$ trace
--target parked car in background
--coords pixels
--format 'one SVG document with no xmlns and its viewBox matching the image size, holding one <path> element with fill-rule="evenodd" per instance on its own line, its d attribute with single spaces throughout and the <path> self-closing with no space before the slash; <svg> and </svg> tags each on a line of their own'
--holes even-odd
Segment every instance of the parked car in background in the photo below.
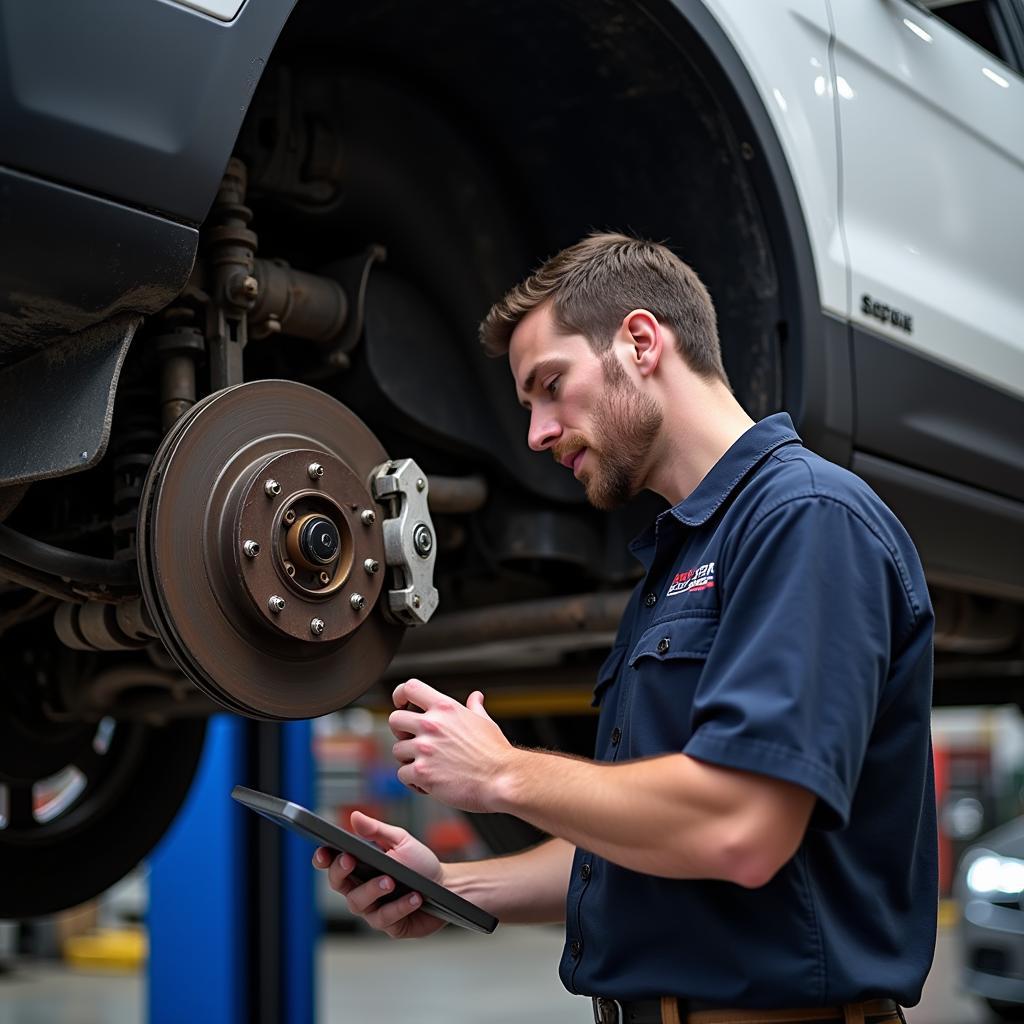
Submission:
<svg viewBox="0 0 1024 1024">
<path fill-rule="evenodd" d="M 956 895 L 962 911 L 959 929 L 963 966 L 963 986 L 970 992 L 984 999 L 999 1016 L 1011 1020 L 1024 1020 L 1024 818 L 1018 818 L 979 839 L 962 858 L 956 880 Z"/>
<path fill-rule="evenodd" d="M 1024 289 L 1024 15 L 1021 0 L 559 0 L 350 3 L 316 0 L 81 0 L 61 6 L 0 0 L 0 672 L 0 879 L 0 918 L 42 914 L 89 899 L 131 868 L 163 834 L 187 793 L 215 709 L 272 721 L 323 716 L 411 669 L 459 697 L 483 680 L 515 739 L 590 753 L 588 695 L 638 571 L 625 544 L 659 505 L 649 496 L 614 514 L 590 509 L 570 473 L 526 449 L 526 420 L 503 366 L 480 352 L 475 327 L 492 302 L 540 260 L 598 226 L 664 239 L 700 273 L 717 305 L 726 368 L 737 396 L 754 419 L 786 408 L 809 446 L 867 479 L 904 521 L 920 549 L 937 613 L 936 700 L 945 703 L 1020 701 L 1024 695 Z M 481 820 L 496 848 L 523 841 L 516 822 Z"/>
</svg>

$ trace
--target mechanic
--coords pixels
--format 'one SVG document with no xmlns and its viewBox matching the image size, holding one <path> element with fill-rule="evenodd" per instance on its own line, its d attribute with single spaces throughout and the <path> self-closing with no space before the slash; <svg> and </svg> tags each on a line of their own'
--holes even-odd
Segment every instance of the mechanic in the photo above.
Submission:
<svg viewBox="0 0 1024 1024">
<path fill-rule="evenodd" d="M 662 244 L 600 233 L 559 253 L 494 306 L 480 328 L 489 354 L 507 352 L 520 401 L 530 412 L 529 447 L 551 454 L 581 481 L 593 506 L 612 509 L 648 487 L 671 505 L 630 546 L 645 572 L 627 607 L 612 651 L 598 674 L 594 703 L 600 707 L 596 761 L 514 747 L 487 713 L 479 690 L 464 705 L 414 678 L 396 687 L 391 723 L 400 780 L 457 809 L 515 814 L 553 837 L 528 851 L 501 858 L 445 865 L 403 829 L 355 813 L 355 831 L 509 923 L 565 921 L 566 942 L 559 973 L 568 991 L 594 997 L 595 1020 L 636 1022 L 896 1021 L 917 1002 L 934 953 L 938 867 L 930 731 L 933 615 L 915 547 L 894 516 L 862 480 L 805 449 L 784 412 L 754 423 L 735 400 L 723 371 L 713 303 L 697 275 Z M 351 857 L 319 849 L 314 858 L 355 913 L 393 937 L 422 937 L 444 926 L 422 911 L 416 894 L 378 905 L 391 880 L 350 883 Z"/>
</svg>

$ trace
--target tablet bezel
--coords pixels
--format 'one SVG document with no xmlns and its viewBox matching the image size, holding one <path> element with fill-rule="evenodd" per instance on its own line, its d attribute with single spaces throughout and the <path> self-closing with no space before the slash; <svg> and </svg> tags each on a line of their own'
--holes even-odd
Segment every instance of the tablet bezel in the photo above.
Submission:
<svg viewBox="0 0 1024 1024">
<path fill-rule="evenodd" d="M 396 881 L 396 888 L 390 899 L 398 898 L 406 892 L 418 892 L 423 898 L 422 910 L 441 920 L 478 932 L 489 934 L 495 930 L 498 920 L 478 906 L 387 855 L 375 845 L 323 819 L 299 804 L 243 786 L 235 786 L 230 793 L 233 799 L 271 821 L 323 846 L 349 853 L 361 864 L 371 869 L 364 880 L 384 874 Z"/>
</svg>

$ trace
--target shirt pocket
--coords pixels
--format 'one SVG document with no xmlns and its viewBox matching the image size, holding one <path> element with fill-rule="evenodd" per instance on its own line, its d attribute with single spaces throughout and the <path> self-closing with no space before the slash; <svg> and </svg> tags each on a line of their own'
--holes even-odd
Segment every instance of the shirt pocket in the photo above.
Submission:
<svg viewBox="0 0 1024 1024">
<path fill-rule="evenodd" d="M 627 757 L 639 757 L 682 750 L 692 733 L 692 708 L 694 696 L 706 661 L 717 633 L 719 622 L 717 615 L 684 615 L 648 626 L 629 653 L 627 673 L 631 673 L 630 686 Z"/>
</svg>

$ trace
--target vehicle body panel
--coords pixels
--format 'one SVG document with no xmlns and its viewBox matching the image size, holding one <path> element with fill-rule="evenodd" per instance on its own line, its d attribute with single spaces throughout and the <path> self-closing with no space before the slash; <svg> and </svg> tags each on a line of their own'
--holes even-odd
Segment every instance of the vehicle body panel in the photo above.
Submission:
<svg viewBox="0 0 1024 1024">
<path fill-rule="evenodd" d="M 295 0 L 264 0 L 247 4 L 230 24 L 164 0 L 81 0 L 61 6 L 57 23 L 51 5 L 0 0 L 0 164 L 168 215 L 185 223 L 198 224 L 206 216 L 256 85 Z"/>
<path fill-rule="evenodd" d="M 838 178 L 835 109 L 829 62 L 830 24 L 826 0 L 788 0 L 779 4 L 752 4 L 747 0 L 704 0 L 734 46 L 759 91 L 788 163 L 811 241 L 821 307 L 824 311 L 843 316 L 848 306 L 845 261 L 838 217 Z M 763 45 L 765 39 L 784 39 L 784 45 Z"/>
<path fill-rule="evenodd" d="M 850 258 L 851 302 L 847 315 L 851 322 L 1018 397 L 1024 397 L 1024 292 L 1021 288 L 1024 241 L 1024 78 L 935 16 L 904 0 L 835 3 L 837 89 L 842 151 L 842 222 Z M 876 303 L 913 317 L 911 332 L 868 311 Z"/>
</svg>

